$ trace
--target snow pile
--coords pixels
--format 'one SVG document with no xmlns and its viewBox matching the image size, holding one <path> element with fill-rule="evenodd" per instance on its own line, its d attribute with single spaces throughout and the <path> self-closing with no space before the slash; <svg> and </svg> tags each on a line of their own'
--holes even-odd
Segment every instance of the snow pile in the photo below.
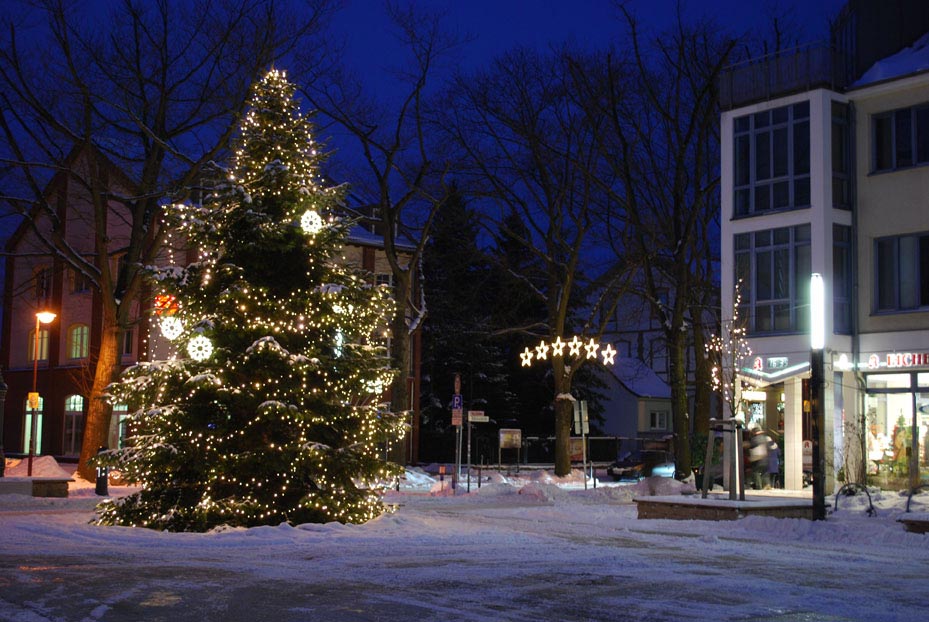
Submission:
<svg viewBox="0 0 929 622">
<path fill-rule="evenodd" d="M 652 496 L 663 496 L 683 494 L 692 494 L 697 491 L 692 484 L 678 481 L 672 478 L 658 477 L 648 477 L 635 484 L 630 487 L 634 494 L 639 497 Z"/>
<path fill-rule="evenodd" d="M 35 456 L 32 462 L 32 477 L 39 478 L 70 478 L 72 474 L 61 468 L 53 456 Z M 28 458 L 18 459 L 7 459 L 5 477 L 28 477 Z"/>
</svg>

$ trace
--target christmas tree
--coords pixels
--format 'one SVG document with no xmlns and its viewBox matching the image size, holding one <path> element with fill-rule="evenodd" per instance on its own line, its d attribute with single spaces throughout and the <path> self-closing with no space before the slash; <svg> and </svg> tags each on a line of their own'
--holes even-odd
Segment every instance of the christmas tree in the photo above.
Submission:
<svg viewBox="0 0 929 622">
<path fill-rule="evenodd" d="M 164 336 L 173 339 L 174 358 L 135 365 L 110 389 L 112 399 L 131 406 L 129 446 L 111 454 L 109 462 L 142 487 L 139 493 L 100 505 L 98 522 L 179 531 L 203 531 L 219 525 L 245 526 L 314 522 L 363 522 L 383 512 L 379 486 L 398 469 L 380 458 L 379 447 L 403 433 L 400 419 L 377 408 L 378 398 L 392 378 L 384 351 L 370 342 L 376 330 L 383 328 L 394 303 L 386 286 L 374 286 L 371 275 L 337 260 L 351 223 L 337 216 L 345 188 L 324 186 L 318 172 L 323 159 L 310 119 L 302 113 L 284 73 L 273 69 L 253 87 L 248 110 L 236 139 L 232 164 L 203 205 L 176 205 L 166 209 L 165 224 L 177 239 L 200 254 L 189 266 L 149 267 L 157 293 L 155 311 Z"/>
</svg>

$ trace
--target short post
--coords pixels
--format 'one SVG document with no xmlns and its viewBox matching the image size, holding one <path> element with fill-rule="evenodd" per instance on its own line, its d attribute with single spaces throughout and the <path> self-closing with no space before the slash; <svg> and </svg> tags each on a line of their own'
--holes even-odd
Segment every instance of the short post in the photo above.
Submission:
<svg viewBox="0 0 929 622">
<path fill-rule="evenodd" d="M 96 471 L 95 494 L 101 496 L 108 496 L 108 467 L 104 465 L 98 464 Z M 100 446 L 97 453 L 98 456 L 107 451 L 107 448 Z"/>
</svg>

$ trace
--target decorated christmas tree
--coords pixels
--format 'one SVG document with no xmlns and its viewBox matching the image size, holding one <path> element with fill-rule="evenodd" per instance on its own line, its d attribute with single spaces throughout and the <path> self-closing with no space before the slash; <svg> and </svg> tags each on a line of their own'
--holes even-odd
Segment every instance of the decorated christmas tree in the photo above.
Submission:
<svg viewBox="0 0 929 622">
<path fill-rule="evenodd" d="M 134 525 L 178 531 L 203 531 L 219 525 L 249 526 L 290 522 L 363 522 L 383 512 L 379 488 L 398 468 L 382 460 L 384 443 L 402 434 L 402 421 L 376 405 L 392 377 L 384 351 L 371 342 L 376 330 L 383 328 L 394 303 L 386 286 L 374 286 L 371 275 L 337 261 L 350 223 L 337 215 L 344 188 L 324 186 L 318 174 L 322 156 L 310 119 L 302 113 L 284 73 L 273 69 L 254 88 L 235 144 L 232 164 L 203 205 L 173 205 L 164 218 L 175 240 L 200 253 L 192 264 L 149 267 L 156 292 L 156 320 L 175 356 L 131 367 L 111 389 L 112 400 L 130 405 L 128 444 L 107 458 L 128 479 L 142 486 L 138 493 L 99 506 L 100 524 Z"/>
</svg>

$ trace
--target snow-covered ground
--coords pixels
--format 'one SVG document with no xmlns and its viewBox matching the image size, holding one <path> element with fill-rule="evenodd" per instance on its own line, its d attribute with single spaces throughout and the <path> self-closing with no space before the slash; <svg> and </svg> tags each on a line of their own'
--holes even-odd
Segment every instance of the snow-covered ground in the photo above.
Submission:
<svg viewBox="0 0 929 622">
<path fill-rule="evenodd" d="M 867 516 L 865 496 L 843 497 L 825 522 L 751 517 L 733 522 L 637 520 L 633 496 L 649 494 L 649 483 L 584 490 L 579 477 L 560 479 L 542 471 L 492 476 L 468 494 L 453 494 L 423 471 L 410 471 L 400 490 L 387 496 L 395 511 L 364 525 L 304 525 L 220 530 L 205 534 L 179 534 L 89 525 L 97 498 L 91 482 L 74 481 L 68 499 L 39 499 L 18 495 L 0 495 L 0 621 L 82 620 L 365 621 L 541 621 L 622 620 L 929 621 L 929 536 L 907 533 L 899 522 L 907 497 L 885 492 L 873 494 L 878 516 Z M 914 497 L 912 509 L 926 517 L 929 493 Z M 651 489 L 661 494 L 678 492 L 679 484 L 666 479 Z M 125 494 L 126 488 L 110 487 L 111 494 Z"/>
</svg>

